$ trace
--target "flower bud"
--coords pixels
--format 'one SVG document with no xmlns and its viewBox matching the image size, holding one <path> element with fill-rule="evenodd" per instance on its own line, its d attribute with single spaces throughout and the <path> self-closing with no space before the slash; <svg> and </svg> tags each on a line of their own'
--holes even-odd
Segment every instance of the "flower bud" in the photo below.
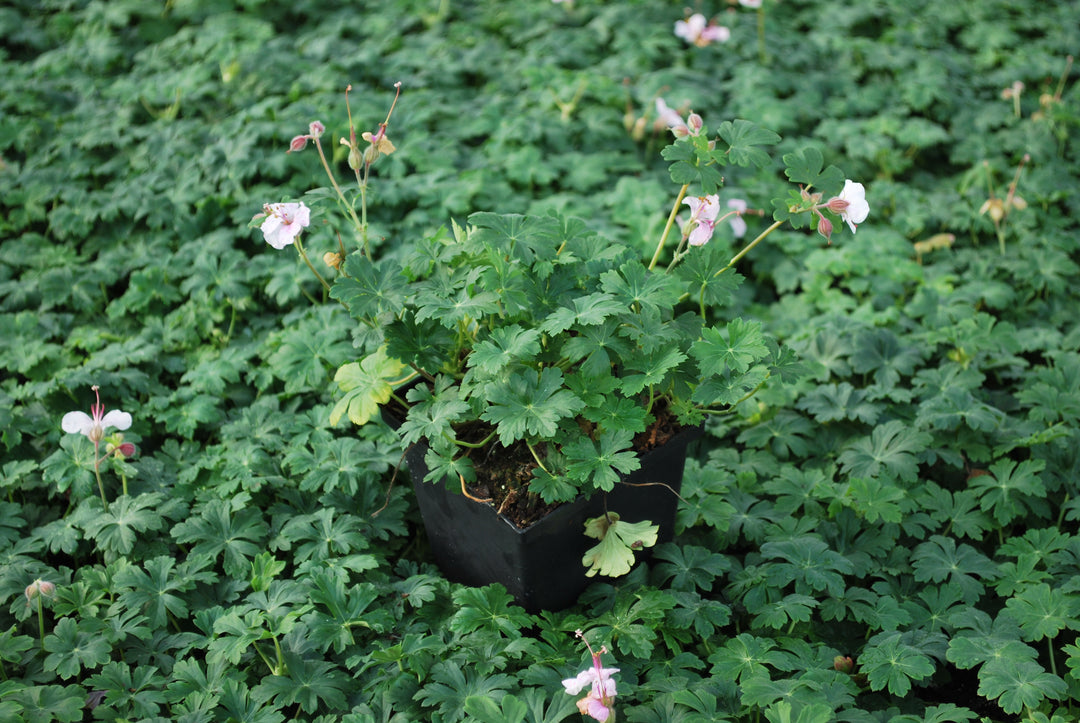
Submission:
<svg viewBox="0 0 1080 723">
<path fill-rule="evenodd" d="M 290 141 L 288 153 L 303 150 L 306 146 L 309 136 L 303 135 L 296 136 Z"/>
<path fill-rule="evenodd" d="M 844 673 L 851 673 L 854 669 L 854 660 L 849 656 L 836 655 L 834 658 L 833 664 L 836 671 Z"/>
<path fill-rule="evenodd" d="M 687 119 L 687 127 L 688 125 L 690 135 L 698 135 L 703 126 L 703 119 L 698 113 L 690 113 Z"/>
<path fill-rule="evenodd" d="M 635 121 L 632 129 L 631 130 L 631 136 L 633 140 L 638 141 L 642 140 L 645 136 L 647 125 L 646 119 L 642 116 Z"/>
<path fill-rule="evenodd" d="M 312 140 L 320 138 L 325 130 L 325 126 L 320 121 L 316 120 L 309 123 L 309 135 Z"/>
<path fill-rule="evenodd" d="M 55 584 L 44 580 L 38 579 L 26 587 L 24 593 L 29 604 L 38 594 L 51 599 L 55 594 Z"/>
<path fill-rule="evenodd" d="M 339 270 L 344 259 L 340 253 L 332 252 L 326 252 L 323 256 L 323 260 L 326 265 L 335 269 Z"/>
<path fill-rule="evenodd" d="M 831 234 L 833 231 L 833 224 L 829 219 L 819 213 L 818 214 L 819 220 L 817 229 L 820 234 L 826 238 L 829 244 L 831 244 Z"/>
<path fill-rule="evenodd" d="M 826 207 L 835 213 L 840 214 L 847 210 L 850 205 L 848 201 L 839 197 L 833 197 L 827 202 Z"/>
</svg>

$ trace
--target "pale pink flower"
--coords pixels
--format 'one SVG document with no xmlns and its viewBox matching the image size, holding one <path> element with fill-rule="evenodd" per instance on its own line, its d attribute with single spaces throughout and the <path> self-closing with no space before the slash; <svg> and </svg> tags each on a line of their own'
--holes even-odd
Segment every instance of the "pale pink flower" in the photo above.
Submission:
<svg viewBox="0 0 1080 723">
<path fill-rule="evenodd" d="M 589 688 L 587 694 L 576 702 L 581 715 L 588 715 L 602 723 L 611 716 L 616 692 L 616 683 L 611 676 L 620 670 L 616 668 L 603 668 L 600 662 L 600 656 L 608 651 L 602 647 L 599 652 L 592 652 L 591 648 L 593 665 L 572 678 L 561 681 L 569 695 L 579 695 L 583 689 Z"/>
<path fill-rule="evenodd" d="M 279 203 L 264 205 L 264 211 L 265 219 L 260 227 L 266 241 L 276 249 L 280 250 L 293 243 L 295 239 L 310 223 L 310 210 L 304 203 Z"/>
<path fill-rule="evenodd" d="M 676 137 L 698 136 L 703 126 L 703 120 L 699 114 L 690 112 L 685 123 L 678 112 L 668 106 L 662 97 L 656 99 L 656 108 L 658 115 L 658 121 L 668 127 Z"/>
<path fill-rule="evenodd" d="M 738 0 L 739 4 L 745 7 L 752 8 L 760 8 L 762 4 L 762 0 Z"/>
<path fill-rule="evenodd" d="M 700 13 L 695 13 L 686 19 L 675 22 L 674 34 L 687 42 L 699 47 L 704 47 L 714 41 L 725 42 L 730 38 L 730 30 L 723 26 L 708 23 L 705 17 Z"/>
<path fill-rule="evenodd" d="M 120 430 L 128 429 L 132 423 L 132 418 L 130 414 L 119 410 L 112 410 L 106 413 L 98 392 L 99 388 L 95 384 L 92 388 L 97 399 L 96 403 L 91 405 L 92 416 L 80 411 L 69 412 L 63 416 L 61 425 L 64 432 L 83 434 L 97 446 L 103 438 L 106 430 L 113 427 Z"/>
<path fill-rule="evenodd" d="M 717 216 L 720 211 L 718 194 L 705 196 L 685 198 L 683 202 L 691 208 L 691 216 L 687 226 L 691 229 L 687 240 L 691 246 L 702 246 L 712 238 Z"/>
<path fill-rule="evenodd" d="M 865 198 L 865 187 L 860 183 L 845 179 L 845 185 L 839 196 L 830 199 L 826 205 L 832 211 L 840 214 L 843 220 L 847 222 L 853 234 L 856 232 L 857 225 L 865 221 L 869 213 L 869 206 Z"/>
<path fill-rule="evenodd" d="M 729 217 L 729 222 L 732 228 L 735 239 L 743 238 L 747 230 L 747 224 L 741 215 L 747 210 L 747 201 L 740 199 L 730 199 L 727 203 L 727 207 L 737 213 Z"/>
</svg>

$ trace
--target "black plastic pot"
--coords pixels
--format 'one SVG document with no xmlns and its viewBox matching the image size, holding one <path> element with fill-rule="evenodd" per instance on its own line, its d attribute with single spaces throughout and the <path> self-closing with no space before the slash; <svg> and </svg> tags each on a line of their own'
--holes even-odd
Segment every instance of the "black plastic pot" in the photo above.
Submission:
<svg viewBox="0 0 1080 723">
<path fill-rule="evenodd" d="M 520 529 L 489 505 L 475 502 L 442 484 L 423 483 L 428 470 L 424 461 L 426 446 L 417 444 L 406 456 L 419 506 L 433 553 L 442 572 L 452 581 L 477 586 L 500 582 L 528 612 L 561 609 L 573 604 L 590 583 L 605 577 L 586 578 L 582 557 L 597 541 L 584 535 L 585 520 L 605 513 L 604 493 L 566 503 L 525 529 Z M 681 487 L 688 444 L 702 434 L 700 428 L 686 428 L 662 446 L 641 455 L 641 468 L 623 479 L 630 483 L 664 483 L 640 487 L 618 484 L 606 496 L 606 508 L 630 523 L 648 519 L 659 526 L 658 543 L 672 540 L 678 499 L 675 494 Z M 640 560 L 648 550 L 636 554 Z"/>
</svg>

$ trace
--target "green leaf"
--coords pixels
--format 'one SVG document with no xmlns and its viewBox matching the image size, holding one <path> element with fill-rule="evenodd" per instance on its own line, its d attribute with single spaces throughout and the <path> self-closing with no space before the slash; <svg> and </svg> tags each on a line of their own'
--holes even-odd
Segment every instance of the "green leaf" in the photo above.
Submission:
<svg viewBox="0 0 1080 723">
<path fill-rule="evenodd" d="M 969 480 L 969 484 L 979 496 L 980 509 L 991 512 L 998 523 L 1004 525 L 1027 513 L 1031 507 L 1031 498 L 1045 498 L 1047 494 L 1046 488 L 1038 475 L 1045 467 L 1045 459 L 1030 459 L 1019 462 L 1003 458 L 989 467 L 988 474 L 974 476 Z"/>
<path fill-rule="evenodd" d="M 374 262 L 362 253 L 354 252 L 346 258 L 343 268 L 343 274 L 338 276 L 330 290 L 330 297 L 342 302 L 354 318 L 364 320 L 375 320 L 385 316 L 396 316 L 404 309 L 407 284 L 400 266 L 389 260 Z"/>
<path fill-rule="evenodd" d="M 489 698 L 477 696 L 466 697 L 464 708 L 465 712 L 472 718 L 484 723 L 520 723 L 525 720 L 528 709 L 527 705 L 513 695 L 507 695 L 501 699 L 501 705 Z"/>
<path fill-rule="evenodd" d="M 254 691 L 256 697 L 273 700 L 279 707 L 298 705 L 305 713 L 312 714 L 324 707 L 330 710 L 340 710 L 348 708 L 346 694 L 352 679 L 331 662 L 305 659 L 295 654 L 284 653 L 287 675 L 273 675 L 263 678 Z"/>
<path fill-rule="evenodd" d="M 710 655 L 708 659 L 712 666 L 710 673 L 723 679 L 739 682 L 760 674 L 768 675 L 768 666 L 776 667 L 785 664 L 785 654 L 772 649 L 777 645 L 775 641 L 769 638 L 755 636 L 749 633 L 741 633 L 735 637 L 728 639 L 720 649 Z"/>
<path fill-rule="evenodd" d="M 669 308 L 677 302 L 683 291 L 671 274 L 649 269 L 639 261 L 629 261 L 614 269 L 605 272 L 600 276 L 601 288 L 626 308 L 636 309 L 646 307 L 658 310 Z"/>
<path fill-rule="evenodd" d="M 752 364 L 768 355 L 769 351 L 759 322 L 734 319 L 723 329 L 707 328 L 702 331 L 702 339 L 691 346 L 690 353 L 697 361 L 703 378 L 718 374 L 728 369 L 738 373 L 745 373 Z"/>
<path fill-rule="evenodd" d="M 888 632 L 874 636 L 859 656 L 860 671 L 866 675 L 871 690 L 880 690 L 887 688 L 890 694 L 903 697 L 909 693 L 912 681 L 921 681 L 934 673 L 935 667 L 931 659 L 909 644 L 902 642 L 902 634 L 898 632 Z"/>
<path fill-rule="evenodd" d="M 1031 660 L 1004 658 L 988 662 L 979 671 L 979 694 L 997 702 L 1006 713 L 1017 715 L 1025 710 L 1036 709 L 1045 699 L 1060 700 L 1066 697 L 1068 686 L 1061 678 L 1048 672 L 1039 664 Z"/>
<path fill-rule="evenodd" d="M 388 402 L 393 391 L 391 381 L 399 378 L 405 368 L 402 363 L 387 356 L 385 346 L 358 362 L 346 364 L 339 368 L 334 378 L 340 389 L 346 394 L 334 406 L 330 415 L 330 424 L 335 426 L 346 411 L 350 419 L 356 425 L 366 424 L 378 411 L 380 405 Z"/>
<path fill-rule="evenodd" d="M 794 183 L 800 184 L 807 188 L 813 187 L 827 197 L 835 195 L 841 191 L 844 184 L 844 175 L 839 169 L 831 165 L 827 168 L 823 168 L 824 160 L 820 151 L 813 147 L 807 147 L 784 155 L 782 159 L 786 167 L 785 174 Z"/>
<path fill-rule="evenodd" d="M 93 633 L 79 630 L 77 622 L 71 618 L 63 618 L 56 625 L 52 634 L 46 636 L 44 642 L 45 649 L 49 654 L 45 657 L 44 666 L 45 670 L 55 670 L 59 677 L 65 680 L 77 676 L 84 670 L 92 670 L 108 662 L 111 656 L 111 646 L 97 631 Z"/>
<path fill-rule="evenodd" d="M 1074 630 L 1080 629 L 1080 598 L 1056 588 L 1051 588 L 1049 584 L 1044 583 L 1031 586 L 1006 601 L 1006 608 L 1014 619 L 1018 622 L 1026 640 L 1035 641 L 1045 638 L 1054 638 L 1064 629 L 1068 628 Z"/>
<path fill-rule="evenodd" d="M 892 420 L 874 428 L 870 436 L 857 439 L 848 445 L 838 458 L 844 473 L 853 477 L 875 478 L 884 470 L 905 482 L 914 482 L 918 476 L 918 463 L 915 455 L 926 449 L 933 440 L 928 433 L 913 429 L 900 420 Z"/>
<path fill-rule="evenodd" d="M 962 591 L 966 602 L 972 604 L 983 594 L 984 586 L 977 578 L 992 579 L 997 576 L 997 569 L 994 563 L 973 547 L 965 544 L 957 545 L 954 539 L 935 535 L 927 541 L 918 545 L 912 553 L 912 563 L 915 569 L 914 577 L 917 582 L 941 582 L 947 580 Z"/>
<path fill-rule="evenodd" d="M 84 720 L 84 710 L 86 702 L 86 689 L 80 685 L 67 685 L 69 686 L 49 685 L 22 685 L 20 690 L 13 691 L 9 695 L 11 700 L 21 706 L 21 717 L 12 720 L 21 720 L 27 723 L 51 723 L 56 720 L 65 723 L 73 723 Z"/>
<path fill-rule="evenodd" d="M 563 453 L 567 459 L 567 472 L 569 476 L 584 482 L 590 482 L 595 487 L 605 491 L 611 491 L 619 480 L 620 473 L 627 474 L 641 467 L 636 453 L 630 449 L 633 441 L 633 433 L 627 430 L 604 431 L 595 443 L 586 436 L 563 447 Z"/>
<path fill-rule="evenodd" d="M 585 296 L 572 298 L 572 307 L 565 306 L 561 307 L 547 316 L 540 325 L 540 331 L 549 335 L 556 335 L 566 331 L 575 325 L 592 326 L 600 324 L 608 318 L 625 312 L 625 306 L 611 295 L 604 293 L 596 293 Z"/>
<path fill-rule="evenodd" d="M 772 160 L 768 152 L 758 147 L 778 144 L 781 139 L 779 135 L 771 131 L 761 128 L 749 121 L 741 119 L 722 122 L 716 133 L 727 145 L 727 149 L 716 148 L 715 156 L 728 159 L 731 163 L 743 167 L 753 165 L 759 168 L 765 168 L 771 164 Z"/>
<path fill-rule="evenodd" d="M 659 527 L 646 520 L 635 523 L 622 522 L 618 514 L 611 512 L 606 515 L 586 520 L 585 527 L 586 536 L 599 539 L 600 543 L 586 551 L 581 563 L 588 568 L 586 575 L 593 578 L 597 573 L 611 577 L 617 577 L 629 573 L 634 564 L 634 551 L 646 547 L 650 547 L 656 544 Z"/>
<path fill-rule="evenodd" d="M 540 352 L 540 331 L 533 329 L 526 330 L 515 324 L 510 326 L 496 328 L 492 333 L 491 337 L 478 343 L 468 357 L 467 365 L 488 376 L 494 376 L 500 373 L 509 365 L 517 361 L 530 360 Z"/>
<path fill-rule="evenodd" d="M 489 406 L 484 411 L 481 418 L 497 426 L 497 432 L 502 446 L 508 446 L 514 442 L 529 436 L 549 437 L 555 434 L 559 420 L 575 415 L 583 406 L 581 400 L 563 386 L 563 374 L 558 368 L 548 367 L 539 372 L 529 368 L 492 386 L 488 393 Z"/>
<path fill-rule="evenodd" d="M 528 629 L 532 624 L 532 618 L 519 607 L 513 604 L 514 600 L 503 585 L 497 583 L 477 588 L 462 588 L 455 592 L 454 597 L 456 612 L 449 622 L 449 629 L 457 633 L 466 634 L 481 630 L 491 632 L 513 639 L 521 637 L 523 629 Z"/>
</svg>

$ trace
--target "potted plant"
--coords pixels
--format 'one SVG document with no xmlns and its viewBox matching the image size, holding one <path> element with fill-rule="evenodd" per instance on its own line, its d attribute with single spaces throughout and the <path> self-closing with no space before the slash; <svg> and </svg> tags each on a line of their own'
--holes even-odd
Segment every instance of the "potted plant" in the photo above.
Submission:
<svg viewBox="0 0 1080 723">
<path fill-rule="evenodd" d="M 377 258 L 367 237 L 367 191 L 373 164 L 396 149 L 387 134 L 391 115 L 358 141 L 350 119 L 347 162 L 355 177 L 355 192 L 346 195 L 323 149 L 321 122 L 291 141 L 290 152 L 314 142 L 331 185 L 308 196 L 316 203 L 334 200 L 355 233 L 355 249 L 347 253 L 343 239 L 324 259 L 328 270 L 319 273 L 300 241 L 311 214 L 305 203 L 271 204 L 252 221 L 277 249 L 292 243 L 332 298 L 344 305 L 343 323 L 357 324 L 358 359 L 339 368 L 335 378 L 342 393 L 330 416 L 335 425 L 345 415 L 359 426 L 382 418 L 385 410 L 405 447 L 433 550 L 448 577 L 474 584 L 501 582 L 528 608 L 559 607 L 571 603 L 593 574 L 618 575 L 629 571 L 636 550 L 670 538 L 686 446 L 710 415 L 727 413 L 771 380 L 789 375 L 795 361 L 751 320 L 722 318 L 722 309 L 737 285 L 734 264 L 778 227 L 812 228 L 829 240 L 836 220 L 847 220 L 853 232 L 869 211 L 862 190 L 811 148 L 784 156 L 790 191 L 773 202 L 772 223 L 732 256 L 720 243 L 709 244 L 717 224 L 728 219 L 745 233 L 746 204 L 733 199 L 722 212 L 719 194 L 724 166 L 764 166 L 772 162 L 765 149 L 780 137 L 745 120 L 725 121 L 711 137 L 698 114 L 684 118 L 657 99 L 657 118 L 675 137 L 663 151 L 677 190 L 663 231 L 648 254 L 618 239 L 603 238 L 580 219 L 479 213 Z M 539 564 L 539 572 L 519 568 Z"/>
</svg>

